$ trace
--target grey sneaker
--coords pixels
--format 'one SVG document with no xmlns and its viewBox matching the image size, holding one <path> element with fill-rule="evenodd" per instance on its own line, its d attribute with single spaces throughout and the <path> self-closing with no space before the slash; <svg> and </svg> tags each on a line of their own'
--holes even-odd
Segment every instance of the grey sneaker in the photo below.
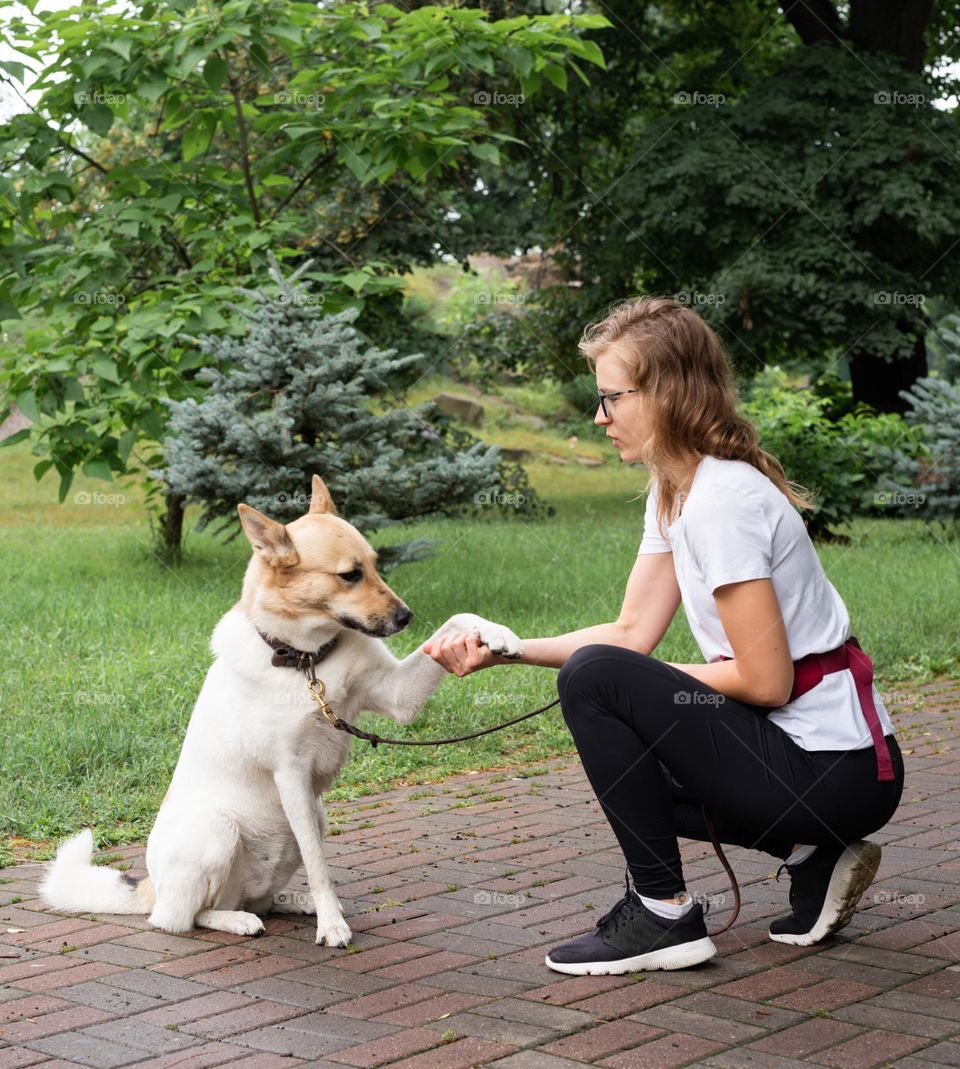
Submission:
<svg viewBox="0 0 960 1069">
<path fill-rule="evenodd" d="M 768 935 L 772 940 L 795 945 L 812 945 L 844 927 L 851 919 L 860 898 L 873 881 L 881 860 L 882 850 L 877 844 L 859 840 L 844 846 L 818 846 L 812 855 L 798 864 L 783 863 L 777 873 L 777 880 L 783 868 L 787 869 L 791 879 L 789 897 L 792 913 L 771 922 Z"/>
<path fill-rule="evenodd" d="M 628 884 L 627 893 L 599 922 L 595 931 L 551 950 L 544 963 L 555 971 L 572 975 L 616 975 L 640 970 L 679 969 L 698 964 L 714 956 L 717 950 L 706 930 L 703 904 L 695 902 L 683 917 L 672 919 L 662 917 L 646 908 L 635 890 L 630 889 Z"/>
</svg>

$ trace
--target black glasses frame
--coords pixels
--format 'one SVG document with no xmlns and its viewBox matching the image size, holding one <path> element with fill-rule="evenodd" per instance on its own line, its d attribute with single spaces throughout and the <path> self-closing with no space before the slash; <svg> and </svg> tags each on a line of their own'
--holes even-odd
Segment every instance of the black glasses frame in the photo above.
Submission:
<svg viewBox="0 0 960 1069">
<path fill-rule="evenodd" d="M 607 401 L 613 401 L 622 396 L 634 393 L 641 391 L 635 388 L 608 393 L 604 393 L 598 390 L 597 395 L 599 403 L 605 418 L 611 418 L 607 405 Z"/>
</svg>

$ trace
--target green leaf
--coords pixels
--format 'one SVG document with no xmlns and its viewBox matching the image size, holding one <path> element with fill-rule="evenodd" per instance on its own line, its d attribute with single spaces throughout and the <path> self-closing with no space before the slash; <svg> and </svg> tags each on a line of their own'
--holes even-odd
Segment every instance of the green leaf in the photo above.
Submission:
<svg viewBox="0 0 960 1069">
<path fill-rule="evenodd" d="M 30 428 L 23 428 L 1 440 L 0 441 L 0 447 L 7 447 L 29 438 L 30 432 Z"/>
<path fill-rule="evenodd" d="M 207 50 L 204 46 L 189 48 L 181 60 L 176 72 L 179 79 L 185 79 L 204 57 Z"/>
<path fill-rule="evenodd" d="M 126 463 L 134 445 L 136 443 L 137 433 L 134 429 L 128 429 L 120 435 L 118 443 L 118 453 L 122 461 Z"/>
<path fill-rule="evenodd" d="M 211 143 L 217 124 L 217 117 L 203 111 L 191 124 L 184 133 L 181 143 L 183 162 L 188 162 L 200 154 L 204 153 Z"/>
<path fill-rule="evenodd" d="M 101 378 L 115 384 L 120 384 L 122 380 L 118 372 L 115 362 L 108 357 L 103 356 L 95 358 L 92 362 L 93 371 Z"/>
<path fill-rule="evenodd" d="M 112 481 L 112 471 L 107 461 L 102 458 L 93 458 L 84 462 L 82 466 L 83 473 L 89 477 L 102 479 L 108 481 Z"/>
<path fill-rule="evenodd" d="M 556 64 L 547 64 L 542 72 L 550 82 L 562 91 L 566 91 L 567 87 L 567 74 L 564 68 Z"/>
<path fill-rule="evenodd" d="M 355 292 L 353 293 L 359 293 L 370 280 L 371 276 L 367 272 L 361 271 L 352 271 L 340 277 L 340 282 Z"/>
<path fill-rule="evenodd" d="M 32 422 L 37 422 L 40 418 L 40 414 L 35 394 L 33 390 L 26 390 L 16 396 L 14 402 L 17 408 Z"/>
<path fill-rule="evenodd" d="M 222 85 L 226 80 L 229 72 L 228 65 L 223 59 L 218 56 L 209 56 L 205 62 L 203 70 L 203 78 L 207 85 L 214 91 L 219 90 Z"/>
<path fill-rule="evenodd" d="M 24 83 L 24 75 L 26 68 L 24 64 L 10 60 L 0 60 L 0 69 L 4 70 L 13 76 L 16 80 L 22 84 Z"/>
<path fill-rule="evenodd" d="M 500 156 L 499 151 L 495 145 L 485 142 L 470 142 L 470 151 L 476 158 L 496 165 L 500 165 Z"/>
<path fill-rule="evenodd" d="M 60 472 L 61 478 L 58 495 L 59 503 L 63 503 L 68 493 L 73 481 L 73 472 L 71 469 L 58 465 L 58 471 Z"/>
<path fill-rule="evenodd" d="M 89 129 L 100 136 L 104 136 L 109 132 L 114 120 L 114 114 L 110 107 L 99 101 L 83 111 L 81 119 Z"/>
</svg>

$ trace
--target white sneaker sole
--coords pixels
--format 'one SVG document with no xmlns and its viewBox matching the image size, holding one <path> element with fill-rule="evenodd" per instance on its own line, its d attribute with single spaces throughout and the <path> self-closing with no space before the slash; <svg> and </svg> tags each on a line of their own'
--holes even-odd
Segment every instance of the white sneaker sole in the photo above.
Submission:
<svg viewBox="0 0 960 1069">
<path fill-rule="evenodd" d="M 835 865 L 819 917 L 809 932 L 800 934 L 768 932 L 771 940 L 793 945 L 805 946 L 816 944 L 830 934 L 846 926 L 854 914 L 858 901 L 873 881 L 880 864 L 882 852 L 878 845 L 870 842 L 858 841 L 847 846 Z"/>
<path fill-rule="evenodd" d="M 625 959 L 607 962 L 570 963 L 554 962 L 549 955 L 545 958 L 545 964 L 554 971 L 576 976 L 591 975 L 620 975 L 630 972 L 648 970 L 671 970 L 689 967 L 710 959 L 718 952 L 710 937 L 700 939 Z"/>
</svg>

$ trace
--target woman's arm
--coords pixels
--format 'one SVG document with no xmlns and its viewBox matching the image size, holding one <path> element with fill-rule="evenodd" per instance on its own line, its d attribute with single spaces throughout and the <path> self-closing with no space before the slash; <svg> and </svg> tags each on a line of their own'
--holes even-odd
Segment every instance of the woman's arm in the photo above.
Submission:
<svg viewBox="0 0 960 1069">
<path fill-rule="evenodd" d="M 714 595 L 723 628 L 731 646 L 734 659 L 706 664 L 669 664 L 734 700 L 757 706 L 780 707 L 788 702 L 794 684 L 794 669 L 779 602 L 772 580 L 766 578 L 723 585 L 715 589 Z"/>
<path fill-rule="evenodd" d="M 520 663 L 558 669 L 574 651 L 588 644 L 610 644 L 650 654 L 659 644 L 678 608 L 681 600 L 671 553 L 638 555 L 629 578 L 618 620 L 551 637 L 524 640 L 524 653 L 519 659 L 512 660 L 496 656 L 480 644 L 475 635 L 450 636 L 437 643 L 426 643 L 422 649 L 449 671 L 460 676 L 494 665 Z"/>
</svg>

